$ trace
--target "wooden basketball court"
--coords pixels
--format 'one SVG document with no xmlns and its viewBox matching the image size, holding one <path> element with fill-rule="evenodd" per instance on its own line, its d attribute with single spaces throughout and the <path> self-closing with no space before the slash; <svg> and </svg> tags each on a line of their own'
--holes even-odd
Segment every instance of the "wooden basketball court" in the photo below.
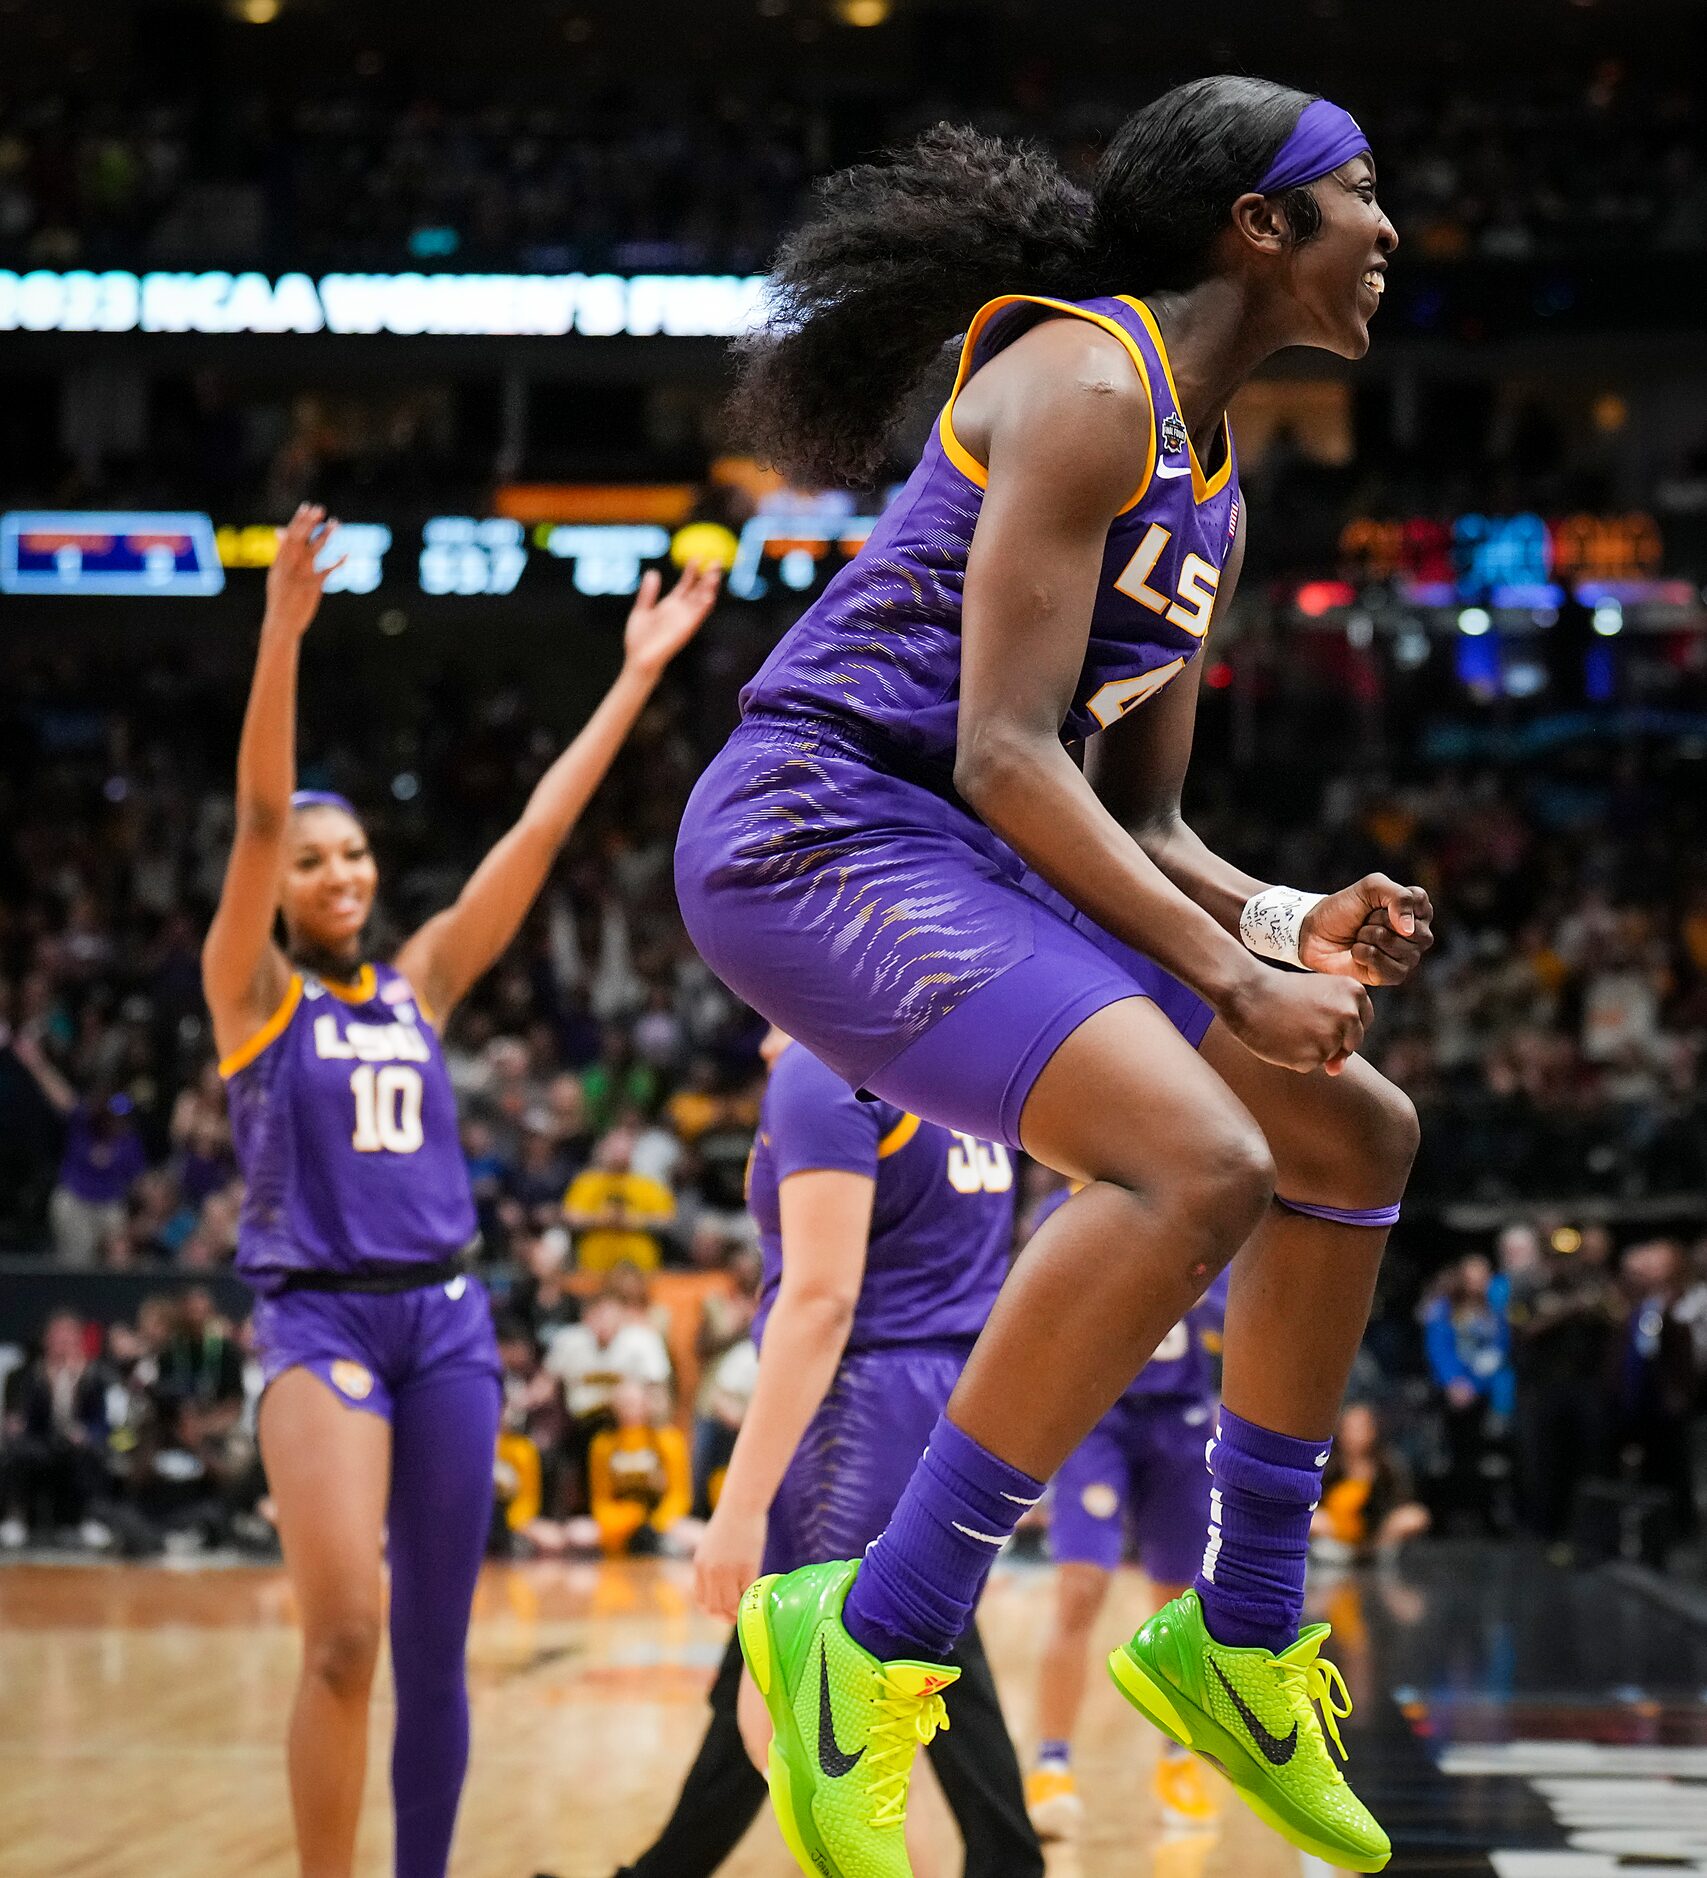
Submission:
<svg viewBox="0 0 1707 1878">
<path fill-rule="evenodd" d="M 288 1587 L 277 1569 L 16 1565 L 0 1571 L 0 1865 L 11 1878 L 294 1878 L 281 1738 L 297 1654 Z M 457 1878 L 605 1878 L 643 1847 L 666 1814 L 705 1723 L 704 1693 L 724 1644 L 722 1629 L 696 1614 L 679 1564 L 494 1566 L 483 1577 L 471 1650 L 475 1748 L 452 1867 Z M 1051 1878 L 1294 1878 L 1299 1858 L 1229 1798 L 1217 1833 L 1163 1841 L 1148 1782 L 1156 1738 L 1105 1683 L 1094 1681 L 1079 1753 L 1088 1831 L 1078 1846 L 1051 1851 Z M 1015 1729 L 1029 1740 L 1035 1650 L 1047 1616 L 1050 1575 L 1022 1570 L 998 1574 L 984 1603 L 984 1631 Z M 391 1719 L 388 1682 L 377 1696 L 361 1852 L 361 1878 L 390 1873 L 385 1759 Z M 794 1870 L 766 1813 L 726 1869 L 733 1878 L 790 1878 Z M 959 1874 L 959 1848 L 938 1795 L 924 1795 L 938 1849 L 934 1878 Z M 1105 1619 L 1111 1645 L 1143 1615 L 1141 1580 L 1124 1579 Z"/>
</svg>

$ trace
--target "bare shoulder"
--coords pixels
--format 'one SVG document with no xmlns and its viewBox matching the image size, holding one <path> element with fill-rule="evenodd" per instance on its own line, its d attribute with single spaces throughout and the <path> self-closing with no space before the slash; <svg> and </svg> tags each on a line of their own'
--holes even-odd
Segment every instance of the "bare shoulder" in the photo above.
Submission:
<svg viewBox="0 0 1707 1878">
<path fill-rule="evenodd" d="M 956 402 L 955 427 L 964 444 L 989 466 L 992 478 L 1015 473 L 1044 478 L 1065 494 L 1078 491 L 1094 504 L 1118 508 L 1138 484 L 1147 466 L 1152 416 L 1148 387 L 1123 342 L 1104 328 L 1086 319 L 1063 317 L 1041 321 L 979 371 Z"/>
</svg>

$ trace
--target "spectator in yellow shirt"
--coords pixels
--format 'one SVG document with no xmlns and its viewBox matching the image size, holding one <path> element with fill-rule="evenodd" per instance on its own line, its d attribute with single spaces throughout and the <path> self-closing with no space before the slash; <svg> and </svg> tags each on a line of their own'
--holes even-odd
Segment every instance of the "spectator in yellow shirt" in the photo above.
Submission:
<svg viewBox="0 0 1707 1878">
<path fill-rule="evenodd" d="M 594 1437 L 589 1456 L 590 1505 L 602 1549 L 610 1556 L 659 1551 L 674 1532 L 677 1550 L 698 1523 L 687 1519 L 693 1497 L 688 1445 L 680 1429 L 665 1420 L 657 1393 L 645 1385 L 627 1383 L 618 1387 L 613 1402 L 617 1426 Z"/>
<path fill-rule="evenodd" d="M 618 1128 L 607 1134 L 596 1149 L 594 1165 L 573 1179 L 563 1198 L 564 1217 L 576 1237 L 576 1261 L 581 1270 L 602 1273 L 625 1260 L 644 1270 L 656 1269 L 662 1258 L 661 1230 L 675 1219 L 675 1199 L 660 1182 L 630 1171 L 634 1137 L 630 1129 Z"/>
</svg>

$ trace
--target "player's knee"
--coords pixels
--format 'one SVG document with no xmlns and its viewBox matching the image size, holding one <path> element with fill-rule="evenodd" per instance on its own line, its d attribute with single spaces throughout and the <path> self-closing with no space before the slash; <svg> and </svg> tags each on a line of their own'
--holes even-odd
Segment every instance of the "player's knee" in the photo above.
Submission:
<svg viewBox="0 0 1707 1878">
<path fill-rule="evenodd" d="M 1373 1078 L 1369 1090 L 1368 1119 L 1364 1135 L 1364 1150 L 1370 1163 L 1370 1172 L 1382 1182 L 1382 1191 L 1394 1197 L 1403 1191 L 1420 1144 L 1420 1125 L 1414 1104 L 1408 1095 L 1384 1077 Z"/>
<path fill-rule="evenodd" d="M 365 1696 L 371 1684 L 378 1658 L 382 1623 L 377 1611 L 354 1608 L 335 1614 L 309 1627 L 305 1641 L 305 1672 L 341 1700 Z"/>
<path fill-rule="evenodd" d="M 1274 1195 L 1276 1179 L 1275 1165 L 1266 1140 L 1253 1121 L 1243 1115 L 1223 1117 L 1205 1130 L 1185 1174 L 1193 1207 L 1208 1229 L 1209 1236 L 1222 1264 L 1228 1261 L 1254 1230 Z"/>
<path fill-rule="evenodd" d="M 1420 1129 L 1414 1105 L 1403 1091 L 1380 1075 L 1372 1073 L 1358 1080 L 1351 1111 L 1324 1145 L 1332 1162 L 1315 1177 L 1332 1189 L 1320 1196 L 1331 1204 L 1382 1205 L 1398 1199 L 1403 1192 L 1420 1140 Z"/>
</svg>

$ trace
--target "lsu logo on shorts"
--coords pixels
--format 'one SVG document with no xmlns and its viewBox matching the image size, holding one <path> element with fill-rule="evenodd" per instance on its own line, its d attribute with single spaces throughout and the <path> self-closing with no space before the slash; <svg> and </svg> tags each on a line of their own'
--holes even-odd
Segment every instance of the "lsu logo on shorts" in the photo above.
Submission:
<svg viewBox="0 0 1707 1878">
<path fill-rule="evenodd" d="M 355 1402 L 365 1400 L 373 1391 L 374 1379 L 370 1371 L 360 1364 L 346 1359 L 338 1359 L 331 1364 L 329 1373 L 331 1382 L 343 1394 Z"/>
<path fill-rule="evenodd" d="M 1112 1518 L 1117 1514 L 1120 1504 L 1119 1496 L 1114 1486 L 1104 1483 L 1093 1483 L 1085 1487 L 1081 1495 L 1081 1504 L 1085 1512 L 1095 1519 L 1104 1520 Z"/>
</svg>

